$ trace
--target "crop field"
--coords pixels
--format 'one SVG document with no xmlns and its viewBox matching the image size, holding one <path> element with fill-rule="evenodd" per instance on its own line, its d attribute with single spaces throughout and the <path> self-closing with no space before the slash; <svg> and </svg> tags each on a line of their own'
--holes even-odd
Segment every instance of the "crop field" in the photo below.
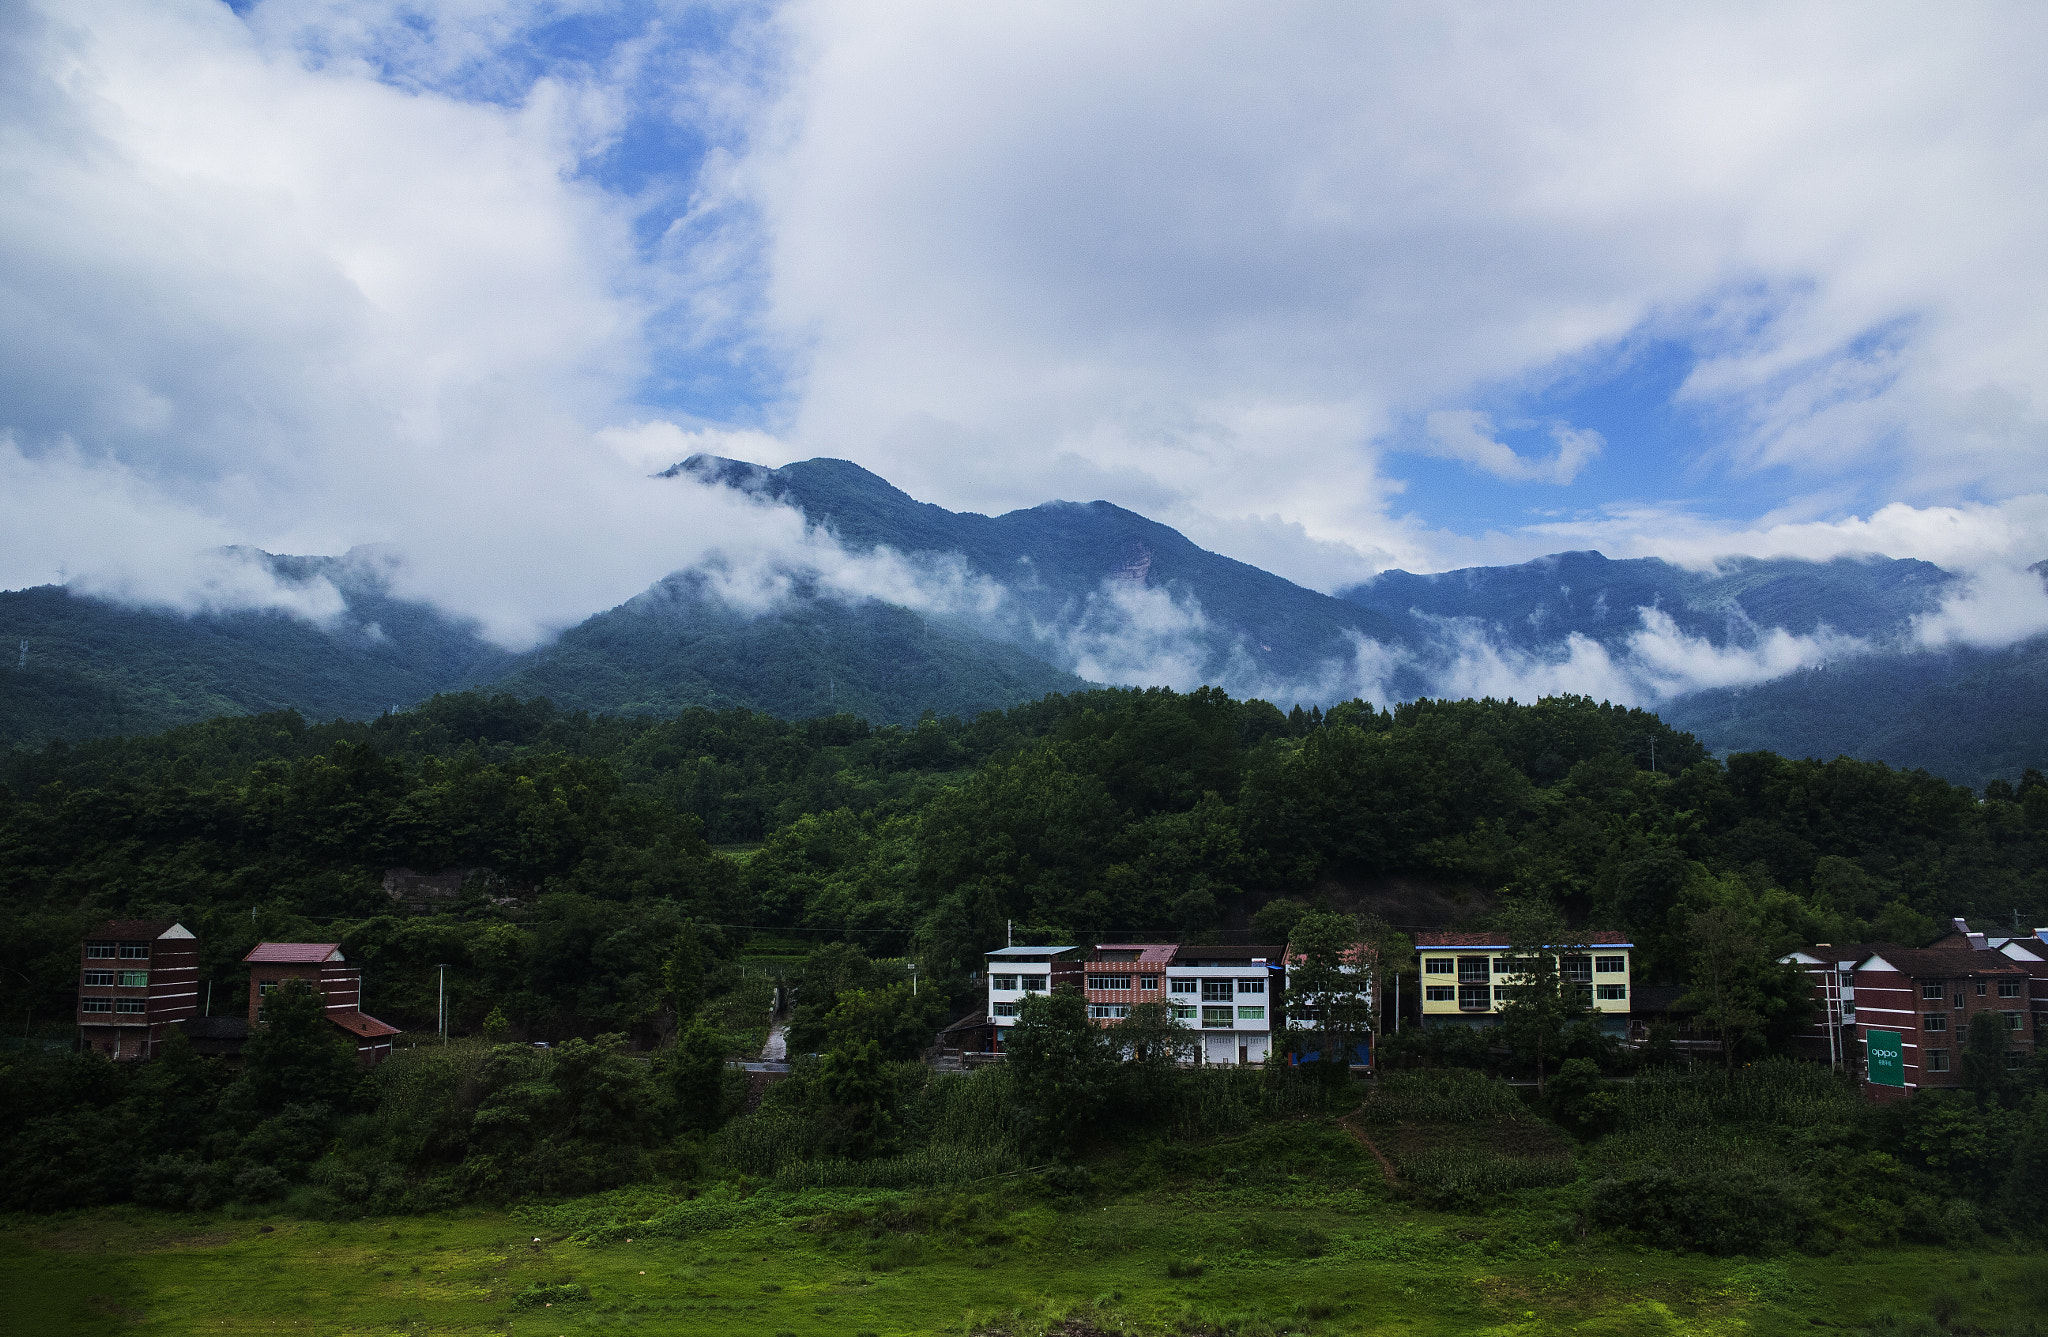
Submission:
<svg viewBox="0 0 2048 1337">
<path fill-rule="evenodd" d="M 537 1337 L 603 1332 L 845 1337 L 921 1334 L 1280 1333 L 1522 1334 L 2021 1333 L 2048 1314 L 2048 1258 L 2033 1253 L 1902 1248 L 1753 1260 L 1622 1249 L 1584 1236 L 1552 1189 L 1514 1193 L 1485 1214 L 1430 1212 L 1388 1186 L 1367 1152 L 1333 1121 L 1312 1120 L 1192 1154 L 1160 1148 L 1076 1180 L 1024 1175 L 952 1193 L 715 1188 L 696 1198 L 644 1187 L 548 1206 L 337 1222 L 118 1208 L 0 1222 L 0 1330 L 10 1334 L 514 1334 Z"/>
</svg>

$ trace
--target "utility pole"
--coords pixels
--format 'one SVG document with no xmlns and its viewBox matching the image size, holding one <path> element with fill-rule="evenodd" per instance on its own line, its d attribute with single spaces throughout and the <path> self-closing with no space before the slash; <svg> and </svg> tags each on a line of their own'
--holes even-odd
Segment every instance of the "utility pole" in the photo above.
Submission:
<svg viewBox="0 0 2048 1337">
<path fill-rule="evenodd" d="M 1013 935 L 1013 929 L 1014 921 L 1006 919 L 1006 947 L 1014 946 Z"/>
<path fill-rule="evenodd" d="M 445 1002 L 445 973 L 448 964 L 442 963 L 435 967 L 440 972 L 437 1005 L 438 1019 L 440 1035 L 444 1045 L 447 1043 L 447 1024 Z"/>
</svg>

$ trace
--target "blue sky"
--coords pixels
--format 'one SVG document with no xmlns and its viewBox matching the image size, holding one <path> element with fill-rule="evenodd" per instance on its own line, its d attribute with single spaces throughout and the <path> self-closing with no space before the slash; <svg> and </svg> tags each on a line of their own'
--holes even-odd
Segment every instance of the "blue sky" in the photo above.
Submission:
<svg viewBox="0 0 2048 1337">
<path fill-rule="evenodd" d="M 2048 206 L 2033 130 L 2048 112 L 2048 21 L 2036 7 L 1990 4 L 1942 15 L 1840 6 L 1714 11 L 1567 4 L 1536 13 L 1306 4 L 1250 21 L 1229 6 L 677 3 L 585 0 L 33 0 L 5 42 L 13 199 L 0 213 L 11 284 L 0 332 L 0 468 L 12 491 L 0 584 L 100 569 L 107 587 L 234 599 L 162 554 L 230 541 L 304 552 L 398 544 L 424 593 L 524 635 L 606 604 L 708 551 L 770 542 L 708 501 L 643 501 L 645 473 L 695 449 L 775 463 L 821 454 L 852 458 L 929 501 L 978 511 L 1100 496 L 1176 525 L 1200 543 L 1328 590 L 1391 566 L 1433 570 L 1577 547 L 1701 563 L 1717 556 L 1888 551 L 1976 571 L 2048 557 L 2048 264 L 2037 245 Z"/>
</svg>

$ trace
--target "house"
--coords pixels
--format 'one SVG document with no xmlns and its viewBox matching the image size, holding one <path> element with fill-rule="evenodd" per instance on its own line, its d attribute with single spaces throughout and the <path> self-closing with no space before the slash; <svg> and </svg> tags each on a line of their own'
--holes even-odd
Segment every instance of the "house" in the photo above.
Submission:
<svg viewBox="0 0 2048 1337">
<path fill-rule="evenodd" d="M 1331 1000 L 1321 993 L 1303 994 L 1297 1006 L 1286 1018 L 1287 1029 L 1300 1035 L 1289 1047 L 1298 1060 L 1318 1061 L 1322 1056 L 1314 1036 L 1323 1017 L 1323 1008 L 1335 1004 L 1341 1021 L 1347 1012 L 1362 1022 L 1367 1016 L 1377 1021 L 1378 954 L 1370 944 L 1358 943 L 1343 952 L 1341 971 L 1347 987 L 1334 991 L 1341 996 Z M 1354 1066 L 1371 1066 L 1373 1039 L 1371 1030 L 1367 1028 L 1353 1045 L 1347 1061 Z M 1295 952 L 1286 958 L 1287 987 L 1298 991 L 1304 988 L 1295 974 L 1306 958 Z"/>
<path fill-rule="evenodd" d="M 1016 1024 L 1020 1001 L 1031 993 L 1047 993 L 1058 987 L 1083 987 L 1082 947 L 1069 945 L 1010 947 L 986 952 L 988 1025 L 983 1036 L 984 1053 L 1003 1053 L 1003 1032 Z"/>
<path fill-rule="evenodd" d="M 1200 1061 L 1212 1064 L 1262 1064 L 1273 1050 L 1273 1035 L 1285 987 L 1284 948 L 1277 946 L 1244 946 L 1188 945 L 1175 948 L 1167 967 L 1167 1001 L 1175 1018 L 1201 1031 Z"/>
<path fill-rule="evenodd" d="M 1497 1024 L 1501 1007 L 1510 997 L 1519 975 L 1512 947 L 1495 934 L 1428 931 L 1415 934 L 1423 989 L 1422 1018 L 1424 1026 L 1449 1025 L 1488 1026 Z M 1582 942 L 1547 949 L 1565 981 L 1579 985 L 1603 1033 L 1625 1036 L 1629 1024 L 1632 944 L 1623 933 L 1603 931 L 1588 934 Z"/>
<path fill-rule="evenodd" d="M 266 998 L 288 980 L 301 979 L 324 996 L 327 1019 L 349 1034 L 356 1043 L 359 1064 L 372 1066 L 390 1055 L 391 1039 L 400 1029 L 360 1012 L 361 984 L 359 970 L 347 964 L 338 943 L 272 943 L 260 943 L 242 959 L 250 966 L 249 1010 L 247 1023 L 251 1030 L 266 1022 Z"/>
<path fill-rule="evenodd" d="M 1990 939 L 1956 918 L 1954 932 L 1929 947 L 1913 949 L 1895 943 L 1821 944 L 1780 959 L 1802 967 L 1814 981 L 1818 1016 L 1798 1041 L 1810 1056 L 1848 1069 L 1871 1099 L 1901 1098 L 1916 1090 L 1960 1087 L 1963 1079 L 1961 1059 L 1975 1014 L 1988 1011 L 1998 1015 L 2008 1031 L 2007 1064 L 2018 1068 L 2033 1052 L 2048 991 L 2048 952 L 2034 950 L 2039 939 Z"/>
<path fill-rule="evenodd" d="M 1109 943 L 1088 950 L 1077 946 L 1007 947 L 986 953 L 988 980 L 984 1053 L 1002 1053 L 1004 1031 L 1015 1024 L 1022 999 L 1068 985 L 1084 991 L 1091 1019 L 1105 1028 L 1128 1016 L 1132 1007 L 1147 1002 L 1166 1003 L 1172 1016 L 1200 1033 L 1199 1057 L 1204 1063 L 1261 1064 L 1270 1051 L 1284 982 L 1281 947 L 1180 946 L 1161 943 Z M 961 1035 L 958 1023 L 947 1031 L 947 1043 L 956 1043 Z"/>
<path fill-rule="evenodd" d="M 111 920 L 98 925 L 81 943 L 80 978 L 76 1018 L 81 1048 L 117 1059 L 141 1059 L 153 1055 L 166 1027 L 197 1015 L 199 958 L 198 939 L 182 925 L 170 920 Z"/>
</svg>

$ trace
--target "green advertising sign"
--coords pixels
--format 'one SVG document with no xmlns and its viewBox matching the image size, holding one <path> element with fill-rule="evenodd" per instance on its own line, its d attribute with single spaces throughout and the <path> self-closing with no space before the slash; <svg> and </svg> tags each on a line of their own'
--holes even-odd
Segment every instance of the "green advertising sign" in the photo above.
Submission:
<svg viewBox="0 0 2048 1337">
<path fill-rule="evenodd" d="M 1905 1086 L 1902 1037 L 1900 1033 L 1880 1030 L 1866 1031 L 1867 1080 L 1873 1084 L 1897 1087 Z"/>
</svg>

